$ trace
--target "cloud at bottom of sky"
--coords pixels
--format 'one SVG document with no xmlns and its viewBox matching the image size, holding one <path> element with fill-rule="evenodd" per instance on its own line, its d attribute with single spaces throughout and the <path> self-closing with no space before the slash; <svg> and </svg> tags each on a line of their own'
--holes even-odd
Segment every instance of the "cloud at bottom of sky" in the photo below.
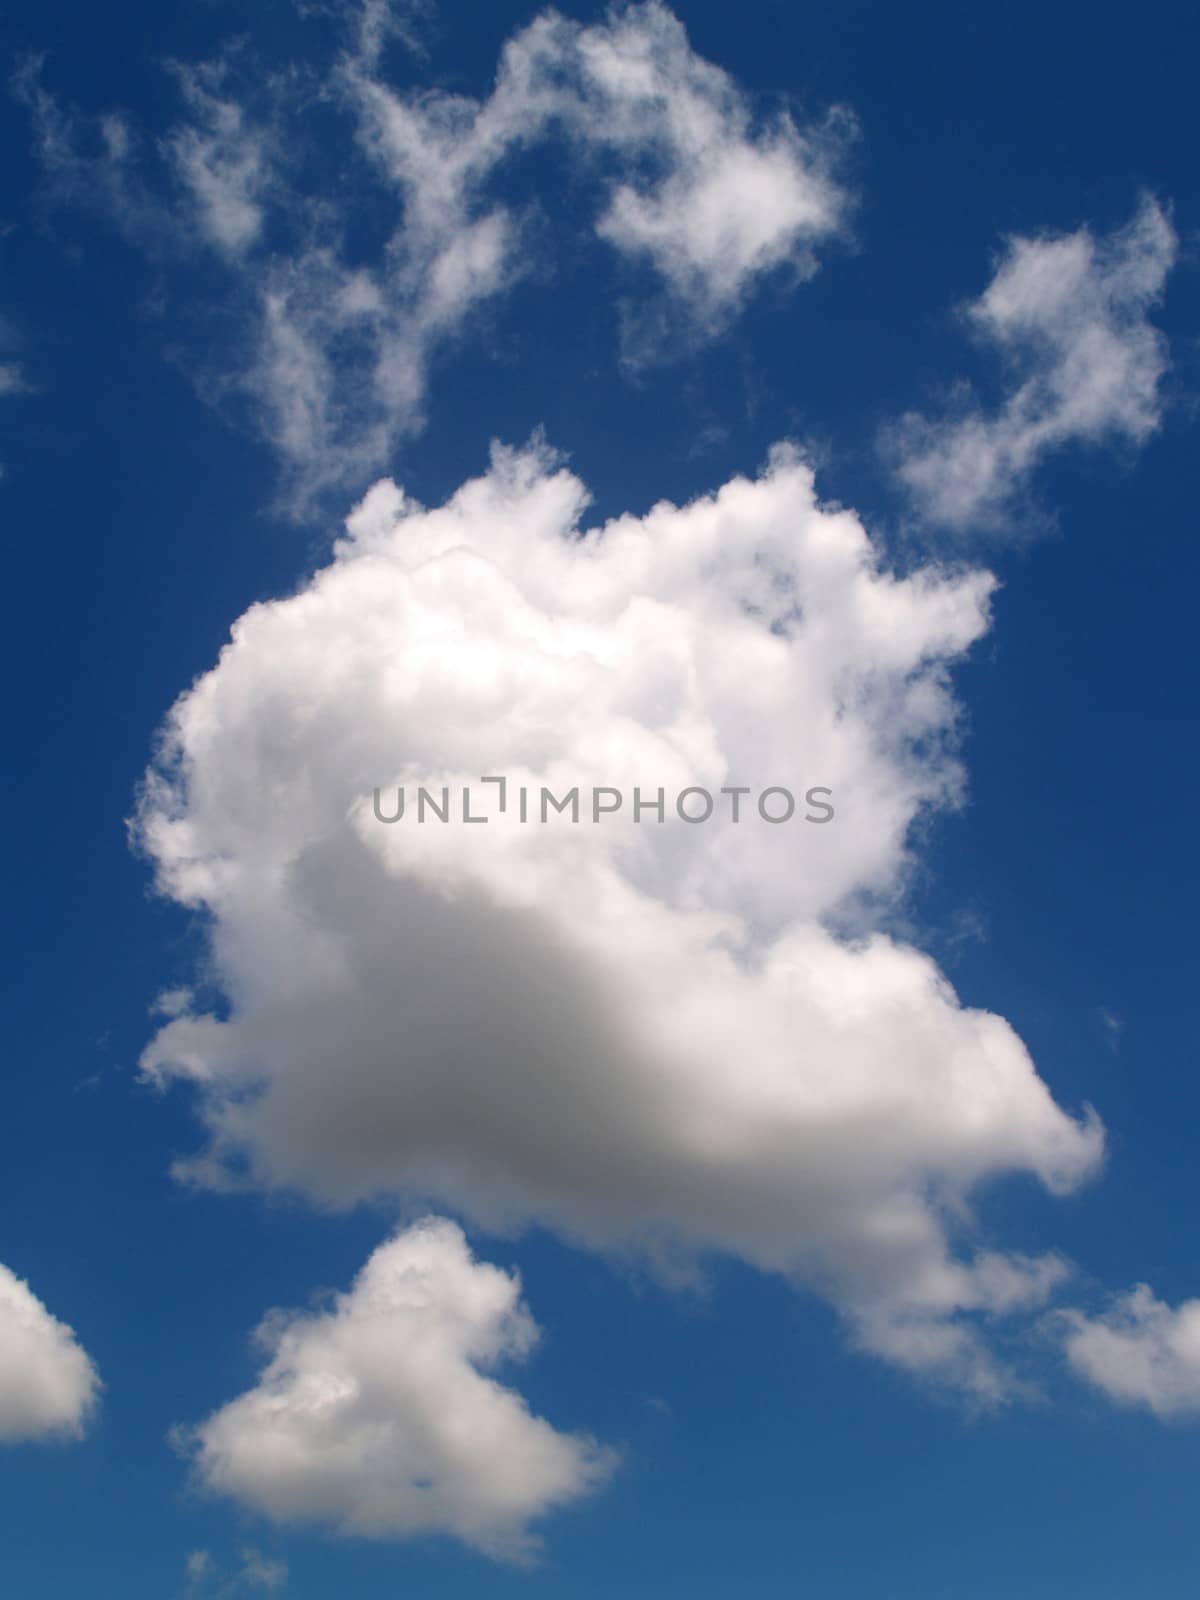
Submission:
<svg viewBox="0 0 1200 1600">
<path fill-rule="evenodd" d="M 599 1487 L 615 1468 L 616 1456 L 587 1437 L 557 1432 L 494 1374 L 498 1367 L 526 1359 L 539 1337 L 515 1276 L 473 1258 L 459 1227 L 445 1219 L 427 1218 L 392 1237 L 374 1252 L 347 1293 L 337 1295 L 328 1311 L 273 1312 L 256 1332 L 267 1361 L 254 1386 L 195 1427 L 176 1433 L 203 1485 L 281 1523 L 319 1522 L 344 1533 L 376 1538 L 445 1533 L 500 1559 L 527 1561 L 539 1548 L 530 1523 Z"/>
</svg>

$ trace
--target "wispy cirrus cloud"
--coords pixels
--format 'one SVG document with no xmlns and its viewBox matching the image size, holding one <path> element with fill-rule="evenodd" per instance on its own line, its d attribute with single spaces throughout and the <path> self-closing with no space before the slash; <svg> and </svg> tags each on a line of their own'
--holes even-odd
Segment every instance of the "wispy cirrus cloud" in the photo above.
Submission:
<svg viewBox="0 0 1200 1600">
<path fill-rule="evenodd" d="M 252 1545 L 242 1548 L 236 1565 L 222 1565 L 213 1556 L 210 1550 L 203 1548 L 191 1551 L 186 1559 L 185 1568 L 188 1600 L 227 1600 L 250 1593 L 279 1593 L 287 1586 L 288 1568 L 286 1561 L 266 1556 Z"/>
<path fill-rule="evenodd" d="M 105 217 L 133 242 L 156 253 L 180 245 L 180 227 L 148 185 L 141 170 L 144 142 L 128 116 L 115 110 L 90 118 L 59 102 L 44 83 L 44 57 L 31 55 L 20 62 L 10 79 L 10 90 L 29 115 L 35 152 L 44 174 L 46 198 L 54 205 L 77 207 Z"/>
<path fill-rule="evenodd" d="M 175 72 L 189 115 L 171 130 L 163 147 L 191 203 L 198 230 L 220 251 L 237 260 L 261 241 L 275 172 L 282 158 L 274 128 L 251 120 L 247 112 L 227 91 L 228 64 L 210 63 L 196 67 L 176 64 Z"/>
<path fill-rule="evenodd" d="M 361 486 L 423 422 L 431 362 L 512 285 L 543 262 L 524 218 L 547 198 L 535 189 L 516 199 L 512 172 L 524 151 L 548 142 L 564 145 L 595 198 L 594 233 L 620 255 L 649 265 L 695 339 L 720 332 L 767 273 L 785 269 L 799 280 L 816 271 L 818 246 L 844 232 L 851 201 L 838 173 L 853 121 L 843 110 L 803 129 L 786 110 L 764 119 L 727 73 L 696 55 L 679 20 L 657 0 L 643 0 L 587 27 L 548 10 L 505 43 L 491 93 L 482 99 L 390 83 L 383 61 L 389 36 L 412 37 L 403 15 L 372 2 L 349 14 L 346 47 L 322 69 L 254 69 L 234 50 L 217 62 L 175 66 L 183 113 L 159 140 L 147 140 L 119 111 L 91 121 L 59 103 L 45 86 L 39 62 L 26 63 L 15 79 L 52 190 L 61 200 L 104 210 L 128 236 L 162 257 L 211 246 L 231 273 L 230 288 L 250 329 L 250 357 L 227 367 L 217 388 L 249 398 L 257 427 L 282 458 L 289 501 L 296 510 L 330 487 Z M 359 218 L 342 191 L 308 181 L 296 153 L 312 146 L 313 107 L 337 116 L 340 164 L 353 166 L 375 205 L 399 218 L 364 258 L 346 243 Z"/>
</svg>

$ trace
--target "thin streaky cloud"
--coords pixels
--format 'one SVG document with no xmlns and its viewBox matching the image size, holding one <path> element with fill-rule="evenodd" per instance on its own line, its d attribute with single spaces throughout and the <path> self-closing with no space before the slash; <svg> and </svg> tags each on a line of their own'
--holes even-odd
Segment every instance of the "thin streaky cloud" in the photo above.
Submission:
<svg viewBox="0 0 1200 1600">
<path fill-rule="evenodd" d="M 208 394 L 240 397 L 283 465 L 285 502 L 298 514 L 327 489 L 365 486 L 403 439 L 423 427 L 432 362 L 520 280 L 545 268 L 543 233 L 534 238 L 523 223 L 528 201 L 514 203 L 506 175 L 522 152 L 549 141 L 564 144 L 595 193 L 594 234 L 623 258 L 648 266 L 693 342 L 720 333 L 767 275 L 785 270 L 798 282 L 818 270 L 817 248 L 844 234 L 852 202 L 839 174 L 854 119 L 841 109 L 804 128 L 786 110 L 764 119 L 727 73 L 696 55 L 679 20 L 657 0 L 617 8 L 589 27 L 547 10 L 505 42 L 491 93 L 478 101 L 427 87 L 398 89 L 386 77 L 384 44 L 392 37 L 412 43 L 412 14 L 370 1 L 347 17 L 346 47 L 320 70 L 266 72 L 233 49 L 214 62 L 174 65 L 183 113 L 160 140 L 147 140 L 120 110 L 90 120 L 59 102 L 45 86 L 42 62 L 27 61 L 14 77 L 14 91 L 28 110 L 49 193 L 62 203 L 101 211 L 159 261 L 214 248 L 230 272 L 229 292 L 247 332 L 235 361 L 205 375 Z M 354 218 L 334 192 L 304 188 L 292 151 L 305 147 L 309 112 L 315 102 L 341 110 L 346 145 L 335 159 L 357 165 L 400 219 L 373 259 L 350 261 L 345 238 Z"/>
</svg>

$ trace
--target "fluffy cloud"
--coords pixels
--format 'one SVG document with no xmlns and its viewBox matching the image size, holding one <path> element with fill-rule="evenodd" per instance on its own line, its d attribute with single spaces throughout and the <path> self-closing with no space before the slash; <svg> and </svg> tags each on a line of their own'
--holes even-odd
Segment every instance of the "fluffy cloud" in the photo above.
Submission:
<svg viewBox="0 0 1200 1600">
<path fill-rule="evenodd" d="M 1121 1405 L 1146 1407 L 1162 1418 L 1200 1414 L 1200 1300 L 1185 1301 L 1174 1309 L 1158 1299 L 1147 1285 L 1141 1285 L 1115 1299 L 1106 1313 L 1092 1317 L 1079 1312 L 1062 1312 L 1067 1358 L 1076 1372 Z"/>
<path fill-rule="evenodd" d="M 296 507 L 331 485 L 361 484 L 387 460 L 398 439 L 421 425 L 431 361 L 471 318 L 538 263 L 522 221 L 541 196 L 513 199 L 513 169 L 523 151 L 547 139 L 566 143 L 574 172 L 596 191 L 595 233 L 623 254 L 649 262 L 700 337 L 722 326 L 767 272 L 784 267 L 800 278 L 816 270 L 815 246 L 843 230 L 848 199 L 835 174 L 852 123 L 842 111 L 804 130 L 785 112 L 761 123 L 730 76 L 693 53 L 681 23 L 657 0 L 645 0 L 586 27 L 547 10 L 505 44 L 491 94 L 481 101 L 429 89 L 398 91 L 388 80 L 380 58 L 396 18 L 376 3 L 359 11 L 351 45 L 316 82 L 308 72 L 265 72 L 238 51 L 205 66 L 176 68 L 186 113 L 158 144 L 175 188 L 152 176 L 153 152 L 119 113 L 90 124 L 51 97 L 32 62 L 18 73 L 16 91 L 30 110 L 41 160 L 62 198 L 106 209 L 127 233 L 159 254 L 212 246 L 229 269 L 252 335 L 238 340 L 241 365 L 231 382 L 253 405 L 257 425 L 283 457 Z M 400 218 L 374 249 L 346 241 L 363 217 L 304 175 L 308 120 L 317 99 L 349 118 L 343 169 L 362 156 L 378 185 L 377 213 Z"/>
<path fill-rule="evenodd" d="M 848 195 L 834 180 L 833 170 L 853 124 L 845 110 L 836 111 L 819 127 L 801 133 L 786 113 L 761 130 L 753 130 L 749 107 L 726 73 L 692 54 L 682 27 L 664 6 L 652 4 L 612 16 L 606 26 L 581 31 L 577 46 L 586 93 L 575 116 L 585 143 L 612 146 L 628 155 L 634 167 L 645 150 L 659 151 L 662 163 L 653 179 L 619 179 L 597 225 L 599 233 L 622 252 L 648 257 L 675 291 L 706 319 L 718 318 L 738 303 L 761 274 L 786 262 L 806 277 L 817 269 L 811 246 L 838 233 L 844 223 Z"/>
<path fill-rule="evenodd" d="M 496 452 L 489 472 L 431 511 L 383 481 L 358 506 L 331 563 L 298 594 L 248 611 L 216 666 L 174 707 L 137 826 L 166 894 L 207 914 L 226 1010 L 176 1009 L 144 1055 L 147 1074 L 196 1086 L 210 1141 L 186 1170 L 195 1181 L 290 1186 L 339 1203 L 378 1193 L 420 1193 L 496 1228 L 537 1219 L 597 1248 L 637 1248 L 672 1258 L 718 1249 L 816 1286 L 848 1314 L 860 1339 L 894 1359 L 994 1395 L 1006 1384 L 979 1324 L 1046 1298 L 1062 1265 L 974 1248 L 967 1196 L 1002 1173 L 1029 1172 L 1056 1192 L 1076 1185 L 1100 1160 L 1101 1130 L 1060 1110 L 1005 1021 L 962 1006 L 932 960 L 881 930 L 883 914 L 904 886 L 913 820 L 960 795 L 949 668 L 985 630 L 992 579 L 978 570 L 887 572 L 854 514 L 820 507 L 808 467 L 781 448 L 758 480 L 735 479 L 711 496 L 579 532 L 586 491 L 544 448 Z M 681 822 L 671 802 L 682 789 L 832 789 L 834 821 L 767 823 L 751 797 L 735 825 L 728 796 L 706 825 Z M 487 825 L 377 821 L 371 791 L 420 784 L 472 789 Z M 613 787 L 628 798 L 614 816 L 521 824 L 515 792 Z M 665 791 L 664 822 L 631 817 L 633 788 Z M 482 774 L 505 775 L 513 792 L 502 816 L 496 785 L 479 787 Z"/>
<path fill-rule="evenodd" d="M 69 1327 L 55 1319 L 22 1280 L 0 1264 L 0 1444 L 53 1436 L 79 1436 L 93 1413 L 100 1384 L 94 1366 Z"/>
<path fill-rule="evenodd" d="M 890 440 L 902 479 L 925 517 L 955 529 L 1003 522 L 1039 461 L 1050 451 L 1070 443 L 1143 442 L 1158 426 L 1161 413 L 1160 383 L 1167 366 L 1166 339 L 1149 321 L 1175 257 L 1177 241 L 1169 220 L 1158 204 L 1147 198 L 1128 227 L 1098 239 L 1085 227 L 1071 234 L 1012 239 L 990 286 L 965 313 L 974 331 L 1003 356 L 1016 382 L 1004 403 L 992 413 L 974 406 L 945 419 L 907 416 Z"/>
<path fill-rule="evenodd" d="M 364 114 L 367 142 L 401 185 L 417 218 L 460 213 L 472 190 L 509 152 L 557 127 L 566 134 L 585 163 L 616 156 L 619 165 L 603 179 L 607 197 L 596 230 L 620 251 L 649 259 L 676 292 L 707 318 L 733 308 L 761 273 L 788 262 L 807 275 L 816 269 L 810 247 L 841 229 L 848 200 L 832 173 L 851 124 L 846 112 L 837 112 L 821 126 L 802 133 L 786 113 L 756 129 L 749 104 L 727 73 L 694 54 L 680 21 L 664 5 L 651 1 L 614 10 L 601 24 L 585 28 L 550 10 L 506 44 L 492 97 L 481 103 L 443 95 L 399 96 L 381 81 L 374 56 L 349 64 L 346 79 Z"/>
<path fill-rule="evenodd" d="M 514 1275 L 473 1259 L 460 1230 L 451 1222 L 428 1218 L 376 1249 L 351 1288 L 325 1313 L 273 1313 L 256 1336 L 269 1357 L 256 1385 L 193 1429 L 188 1441 L 202 1482 L 279 1521 L 321 1521 L 346 1533 L 377 1537 L 444 1532 L 496 1556 L 521 1559 L 535 1548 L 529 1522 L 593 1489 L 609 1474 L 613 1458 L 589 1440 L 557 1432 L 491 1374 L 500 1363 L 526 1357 L 538 1336 Z M 258 1561 L 251 1575 L 260 1585 L 278 1569 Z"/>
</svg>

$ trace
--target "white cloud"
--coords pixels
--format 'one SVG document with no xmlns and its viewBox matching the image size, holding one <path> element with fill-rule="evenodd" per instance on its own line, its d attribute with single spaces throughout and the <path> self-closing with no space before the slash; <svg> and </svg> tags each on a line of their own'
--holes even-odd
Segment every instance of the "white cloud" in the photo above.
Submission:
<svg viewBox="0 0 1200 1600">
<path fill-rule="evenodd" d="M 907 875 L 909 828 L 927 809 L 955 804 L 961 788 L 948 669 L 986 629 L 991 577 L 979 571 L 885 572 L 855 515 L 818 506 L 809 469 L 785 449 L 758 480 L 734 479 L 716 495 L 578 533 L 586 491 L 545 449 L 497 453 L 490 471 L 429 512 L 384 481 L 356 509 L 333 562 L 296 596 L 249 610 L 216 668 L 177 703 L 139 821 L 164 892 L 210 915 L 214 969 L 232 1004 L 227 1018 L 186 1011 L 167 1021 L 144 1056 L 151 1077 L 190 1080 L 199 1092 L 211 1145 L 188 1169 L 197 1181 L 293 1186 L 338 1203 L 381 1192 L 421 1193 L 495 1227 L 536 1218 L 598 1248 L 730 1252 L 825 1291 L 873 1349 L 991 1395 L 1005 1386 L 977 1324 L 1048 1295 L 1061 1265 L 979 1251 L 965 1203 L 973 1188 L 1008 1172 L 1029 1172 L 1056 1191 L 1073 1187 L 1097 1165 L 1102 1134 L 1060 1111 L 1013 1031 L 998 1017 L 963 1007 L 931 959 L 879 930 Z M 641 822 L 517 824 L 513 811 L 485 826 L 382 824 L 371 814 L 374 785 L 476 782 L 486 772 L 555 789 L 746 785 L 833 789 L 833 824 Z"/>
<path fill-rule="evenodd" d="M 243 108 L 223 92 L 223 67 L 177 68 L 179 82 L 193 119 L 174 128 L 166 143 L 167 152 L 192 200 L 199 227 L 216 248 L 237 258 L 259 241 L 264 225 L 264 204 L 277 154 L 265 131 L 249 123 Z"/>
<path fill-rule="evenodd" d="M 94 1366 L 69 1327 L 55 1319 L 20 1278 L 0 1264 L 0 1444 L 55 1436 L 80 1437 L 94 1410 L 100 1386 Z"/>
<path fill-rule="evenodd" d="M 614 1459 L 588 1439 L 556 1432 L 493 1374 L 502 1363 L 525 1358 L 538 1337 L 515 1276 L 473 1258 L 458 1226 L 431 1217 L 392 1238 L 374 1252 L 352 1287 L 325 1312 L 275 1312 L 264 1321 L 256 1337 L 269 1358 L 254 1388 L 220 1409 L 191 1433 L 189 1442 L 199 1476 L 207 1486 L 281 1522 L 319 1521 L 346 1533 L 374 1537 L 446 1533 L 497 1557 L 522 1560 L 537 1548 L 529 1523 L 599 1486 L 611 1469 Z M 258 1562 L 253 1572 L 261 1586 L 276 1575 L 275 1565 Z"/>
<path fill-rule="evenodd" d="M 651 4 L 611 15 L 606 25 L 580 31 L 577 45 L 585 91 L 574 115 L 580 137 L 588 144 L 622 150 L 635 170 L 648 150 L 659 155 L 659 167 L 653 178 L 623 176 L 612 185 L 608 206 L 597 224 L 599 233 L 622 252 L 648 257 L 675 291 L 704 318 L 719 317 L 738 304 L 762 274 L 787 262 L 804 277 L 817 270 L 811 246 L 835 235 L 843 228 L 849 200 L 833 172 L 854 123 L 845 111 L 835 112 L 822 126 L 802 134 L 787 114 L 755 132 L 748 102 L 727 73 L 693 54 L 683 26 L 664 5 Z"/>
<path fill-rule="evenodd" d="M 423 60 L 427 54 L 427 34 L 436 11 L 435 0 L 360 0 L 357 19 L 358 53 L 361 59 L 378 63 L 385 46 L 394 39 L 412 54 Z M 321 0 L 296 0 L 302 12 L 311 7 L 314 11 L 320 8 Z"/>
<path fill-rule="evenodd" d="M 803 134 L 787 114 L 756 130 L 750 104 L 729 74 L 693 53 L 682 24 L 665 6 L 651 1 L 616 9 L 600 24 L 585 28 L 550 10 L 506 44 L 493 94 L 483 103 L 443 94 L 399 95 L 382 83 L 373 57 L 349 66 L 346 80 L 366 119 L 367 142 L 401 185 L 419 218 L 439 218 L 462 207 L 477 184 L 514 150 L 560 126 L 585 160 L 616 155 L 618 166 L 604 180 L 607 202 L 595 225 L 599 234 L 623 252 L 647 257 L 692 307 L 709 317 L 734 305 L 762 273 L 787 261 L 807 274 L 816 269 L 810 247 L 841 230 L 849 200 L 833 173 L 852 124 L 845 111 Z"/>
<path fill-rule="evenodd" d="M 529 146 L 556 139 L 570 148 L 573 184 L 585 178 L 598 193 L 595 231 L 610 245 L 655 267 L 697 338 L 724 324 L 767 271 L 786 267 L 797 278 L 816 271 L 815 246 L 842 231 L 849 200 L 835 175 L 851 124 L 844 111 L 805 131 L 786 112 L 757 125 L 750 102 L 726 73 L 695 55 L 679 20 L 654 0 L 616 10 L 589 28 L 547 10 L 506 42 L 491 95 L 481 101 L 424 87 L 399 91 L 386 78 L 380 56 L 390 29 L 411 41 L 411 19 L 371 1 L 355 14 L 354 44 L 315 82 L 310 72 L 265 72 L 243 50 L 207 65 L 176 68 L 185 114 L 159 143 L 174 187 L 154 175 L 135 128 L 119 113 L 91 122 L 60 105 L 41 83 L 36 61 L 20 70 L 15 88 L 31 113 L 40 157 L 61 198 L 106 210 L 126 233 L 159 254 L 214 245 L 234 273 L 233 292 L 254 332 L 238 341 L 240 365 L 213 387 L 250 396 L 260 429 L 283 459 L 294 509 L 335 484 L 360 486 L 385 465 L 399 440 L 422 426 L 431 362 L 480 310 L 543 262 L 545 227 L 536 246 L 524 226 L 528 209 L 549 196 L 514 196 L 514 165 Z M 308 121 L 316 100 L 350 116 L 336 190 L 311 185 Z M 373 247 L 349 249 L 346 236 L 373 210 L 399 220 Z M 370 190 L 357 163 L 364 157 L 378 189 Z"/>
<path fill-rule="evenodd" d="M 1016 383 L 1002 405 L 991 413 L 970 403 L 962 412 L 935 421 L 910 414 L 891 437 L 900 476 L 924 517 L 957 529 L 1005 522 L 1038 463 L 1051 451 L 1068 444 L 1142 443 L 1158 428 L 1162 407 L 1160 384 L 1168 365 L 1166 339 L 1149 320 L 1176 255 L 1177 241 L 1167 215 L 1155 201 L 1146 199 L 1128 227 L 1097 239 L 1087 227 L 1070 234 L 1012 239 L 988 290 L 966 310 L 972 329 L 1004 357 Z"/>
<path fill-rule="evenodd" d="M 91 117 L 58 100 L 45 85 L 43 57 L 26 57 L 11 76 L 12 93 L 29 114 L 35 151 L 54 201 L 100 212 L 129 239 L 157 258 L 186 254 L 199 245 L 215 248 L 235 265 L 261 239 L 267 202 L 276 193 L 276 166 L 282 155 L 271 125 L 255 118 L 226 87 L 240 53 L 236 52 L 199 66 L 171 63 L 185 113 L 154 149 L 127 114 L 115 109 Z M 161 156 L 175 189 L 167 188 L 154 163 Z"/>
<path fill-rule="evenodd" d="M 1200 1300 L 1187 1300 L 1174 1309 L 1157 1298 L 1145 1284 L 1115 1298 L 1107 1311 L 1095 1317 L 1076 1311 L 1059 1314 L 1065 1330 L 1064 1346 L 1070 1364 L 1078 1374 L 1119 1404 L 1147 1408 L 1163 1419 L 1200 1414 Z"/>
</svg>

